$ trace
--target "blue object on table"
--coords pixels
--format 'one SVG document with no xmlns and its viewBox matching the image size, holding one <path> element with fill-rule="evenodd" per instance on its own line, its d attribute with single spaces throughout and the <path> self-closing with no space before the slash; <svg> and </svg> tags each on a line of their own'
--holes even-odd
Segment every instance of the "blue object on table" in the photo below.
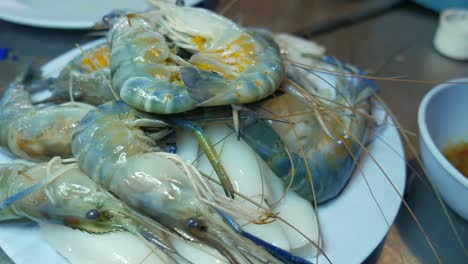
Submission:
<svg viewBox="0 0 468 264">
<path fill-rule="evenodd" d="M 0 48 L 0 61 L 8 59 L 8 55 L 11 49 L 9 48 Z"/>
<path fill-rule="evenodd" d="M 445 9 L 450 8 L 468 8 L 468 0 L 415 0 L 413 1 L 417 3 L 433 10 L 439 12 Z"/>
</svg>

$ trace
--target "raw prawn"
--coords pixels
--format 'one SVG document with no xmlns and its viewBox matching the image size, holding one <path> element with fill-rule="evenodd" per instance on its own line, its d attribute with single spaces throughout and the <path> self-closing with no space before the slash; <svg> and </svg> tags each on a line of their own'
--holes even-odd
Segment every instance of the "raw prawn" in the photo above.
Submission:
<svg viewBox="0 0 468 264">
<path fill-rule="evenodd" d="M 29 85 L 26 89 L 31 92 L 35 103 L 40 102 L 58 102 L 69 101 L 70 97 L 76 101 L 84 102 L 88 104 L 96 106 L 115 99 L 110 86 L 109 51 L 107 43 L 100 43 L 89 49 L 81 50 L 79 55 L 73 58 L 60 72 L 56 78 L 51 77 Z M 51 94 L 45 98 L 37 100 L 35 95 L 46 90 Z"/>
<path fill-rule="evenodd" d="M 68 157 L 72 156 L 71 149 L 71 140 L 73 129 L 77 123 L 81 120 L 89 110 L 94 109 L 92 106 L 81 103 L 67 103 L 41 108 L 32 105 L 29 94 L 24 88 L 23 82 L 29 71 L 29 65 L 22 74 L 13 82 L 8 87 L 0 101 L 1 108 L 0 115 L 1 126 L 0 129 L 0 145 L 8 149 L 14 154 L 22 158 L 33 160 L 48 160 L 55 156 Z"/>
<path fill-rule="evenodd" d="M 370 98 L 375 94 L 376 90 L 370 81 L 354 78 L 322 75 L 305 70 L 290 62 L 301 61 L 308 65 L 320 65 L 320 67 L 349 74 L 358 73 L 358 69 L 323 55 L 320 50 L 315 54 L 307 54 L 307 47 L 315 48 L 310 45 L 302 48 L 304 52 L 300 53 L 294 47 L 307 45 L 306 41 L 290 36 L 281 35 L 276 38 L 284 50 L 291 49 L 287 56 L 287 75 L 289 79 L 284 82 L 281 88 L 285 93 L 274 97 L 263 102 L 255 108 L 261 116 L 270 120 L 287 120 L 287 122 L 281 122 L 265 121 L 254 117 L 251 113 L 250 123 L 243 126 L 243 137 L 257 152 L 277 175 L 281 177 L 284 183 L 303 197 L 311 201 L 316 200 L 319 204 L 333 198 L 343 189 L 353 172 L 363 146 L 361 142 L 365 142 L 371 126 L 371 103 Z"/>
<path fill-rule="evenodd" d="M 164 228 L 154 221 L 136 212 L 104 190 L 79 170 L 76 164 L 63 165 L 59 159 L 53 159 L 48 163 L 44 163 L 31 166 L 20 164 L 8 164 L 0 165 L 0 221 L 27 218 L 40 223 L 54 223 L 78 229 L 95 234 L 100 234 L 119 231 L 127 231 L 141 238 L 150 237 L 157 255 L 165 263 L 176 263 L 174 258 L 180 257 L 165 241 Z"/>
<path fill-rule="evenodd" d="M 95 111 L 91 111 L 80 123 L 75 130 L 72 143 L 72 149 L 80 168 L 90 177 L 124 201 L 132 207 L 144 213 L 173 231 L 186 240 L 198 243 L 203 243 L 216 249 L 231 263 L 266 262 L 278 263 L 279 261 L 265 250 L 243 237 L 244 233 L 239 226 L 232 227 L 233 222 L 228 222 L 228 214 L 220 214 L 220 210 L 231 211 L 241 216 L 253 218 L 252 214 L 263 213 L 245 209 L 234 201 L 214 192 L 196 169 L 176 155 L 162 152 L 152 152 L 153 148 L 145 134 L 141 130 L 125 125 L 132 122 L 132 108 L 120 101 L 114 101 L 101 106 Z"/>
<path fill-rule="evenodd" d="M 99 133 L 108 133 L 107 128 L 114 133 L 108 134 L 101 134 L 102 138 L 106 139 L 106 143 L 99 147 L 99 152 L 92 155 L 100 155 L 107 152 L 116 154 L 125 153 L 126 156 L 148 152 L 160 149 L 160 148 L 153 139 L 158 139 L 168 134 L 171 130 L 170 125 L 179 126 L 193 133 L 202 147 L 212 163 L 216 170 L 225 190 L 226 195 L 233 197 L 232 186 L 223 168 L 211 143 L 204 133 L 203 129 L 189 122 L 170 118 L 166 118 L 165 121 L 152 118 L 138 118 L 145 116 L 145 114 L 119 100 L 109 102 L 98 107 L 95 111 L 91 111 L 84 119 L 75 130 L 74 135 L 80 135 L 80 140 L 84 144 L 88 145 L 88 142 L 99 135 L 93 134 L 95 129 Z M 111 158 L 102 160 L 99 159 L 91 161 L 93 166 L 110 166 L 109 162 L 118 162 L 117 156 Z M 140 128 L 148 127 L 149 129 L 156 130 L 146 134 Z M 111 150 L 120 144 L 124 147 L 117 150 Z M 102 162 L 106 162 L 103 164 L 95 164 L 92 162 Z M 87 133 L 80 134 L 81 130 L 85 130 Z M 138 140 L 133 142 L 132 138 L 136 138 Z M 89 158 L 94 157 L 89 154 Z M 89 147 L 95 147 L 90 144 Z M 78 155 L 74 152 L 74 156 Z"/>
<path fill-rule="evenodd" d="M 130 14 L 115 22 L 108 35 L 111 53 L 110 62 L 112 87 L 122 100 L 139 109 L 147 112 L 168 114 L 186 111 L 199 106 L 208 106 L 254 102 L 265 97 L 277 90 L 284 76 L 284 69 L 278 47 L 269 36 L 247 31 L 229 20 L 210 11 L 198 8 L 177 6 L 167 3 L 153 1 L 158 10 L 148 13 Z"/>
</svg>

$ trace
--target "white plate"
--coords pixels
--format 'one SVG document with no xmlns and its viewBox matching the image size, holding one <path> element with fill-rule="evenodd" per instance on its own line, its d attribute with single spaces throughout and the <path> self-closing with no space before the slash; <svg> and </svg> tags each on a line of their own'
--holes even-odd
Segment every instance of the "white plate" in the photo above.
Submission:
<svg viewBox="0 0 468 264">
<path fill-rule="evenodd" d="M 402 142 L 395 126 L 391 121 L 388 125 L 381 127 L 378 132 L 378 136 L 368 148 L 374 159 L 378 161 L 385 174 L 379 168 L 373 161 L 369 155 L 363 157 L 360 164 L 363 172 L 357 170 L 341 194 L 335 199 L 319 207 L 319 216 L 323 238 L 323 249 L 334 264 L 347 263 L 345 264 L 361 263 L 379 244 L 385 236 L 389 228 L 385 219 L 391 224 L 394 220 L 401 204 L 401 200 L 395 189 L 402 195 L 405 187 L 406 169 Z M 9 256 L 18 264 L 27 263 L 32 259 L 48 259 L 50 263 L 64 263 L 63 258 L 51 249 L 41 238 L 37 227 L 24 224 L 2 224 L 0 230 L 0 245 Z M 74 49 L 53 60 L 42 68 L 44 76 L 55 76 L 63 66 L 75 56 L 79 54 L 80 50 Z M 83 46 L 84 50 L 106 40 L 100 39 Z M 376 110 L 374 116 L 381 118 L 386 114 L 381 110 Z M 319 256 L 319 263 L 328 263 L 324 257 Z M 0 152 L 0 163 L 8 158 Z M 393 182 L 394 190 L 385 175 Z M 369 186 L 375 197 L 375 201 L 372 197 Z M 383 216 L 380 211 L 377 203 L 381 206 Z M 27 226 L 28 230 L 23 230 L 23 226 Z M 29 248 L 30 243 L 33 248 Z"/>
<path fill-rule="evenodd" d="M 134 11 L 142 11 L 147 10 L 150 6 L 146 0 L 0 0 L 0 18 L 12 22 L 20 24 L 40 27 L 70 29 L 89 29 L 97 22 L 101 21 L 103 16 L 113 10 L 118 9 L 126 9 Z M 186 5 L 193 5 L 202 1 L 200 0 L 185 0 Z"/>
</svg>

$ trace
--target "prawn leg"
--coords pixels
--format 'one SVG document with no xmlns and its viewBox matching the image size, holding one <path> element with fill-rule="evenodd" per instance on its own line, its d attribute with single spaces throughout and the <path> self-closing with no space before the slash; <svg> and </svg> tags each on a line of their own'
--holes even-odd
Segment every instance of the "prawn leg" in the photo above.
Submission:
<svg viewBox="0 0 468 264">
<path fill-rule="evenodd" d="M 187 130 L 192 132 L 197 140 L 214 169 L 219 178 L 224 191 L 226 195 L 231 198 L 234 198 L 234 188 L 221 162 L 220 161 L 219 156 L 207 134 L 206 133 L 203 128 L 189 121 L 178 119 L 173 119 L 168 123 L 172 123 L 176 126 Z"/>
</svg>

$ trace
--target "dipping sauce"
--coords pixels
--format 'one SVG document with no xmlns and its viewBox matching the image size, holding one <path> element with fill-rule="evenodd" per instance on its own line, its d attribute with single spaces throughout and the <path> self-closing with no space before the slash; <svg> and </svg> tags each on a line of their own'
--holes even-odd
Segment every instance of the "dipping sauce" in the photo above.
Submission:
<svg viewBox="0 0 468 264">
<path fill-rule="evenodd" d="M 443 153 L 445 157 L 449 160 L 451 164 L 459 170 L 464 176 L 468 178 L 468 142 L 462 142 L 460 143 L 446 146 L 443 150 Z"/>
</svg>

